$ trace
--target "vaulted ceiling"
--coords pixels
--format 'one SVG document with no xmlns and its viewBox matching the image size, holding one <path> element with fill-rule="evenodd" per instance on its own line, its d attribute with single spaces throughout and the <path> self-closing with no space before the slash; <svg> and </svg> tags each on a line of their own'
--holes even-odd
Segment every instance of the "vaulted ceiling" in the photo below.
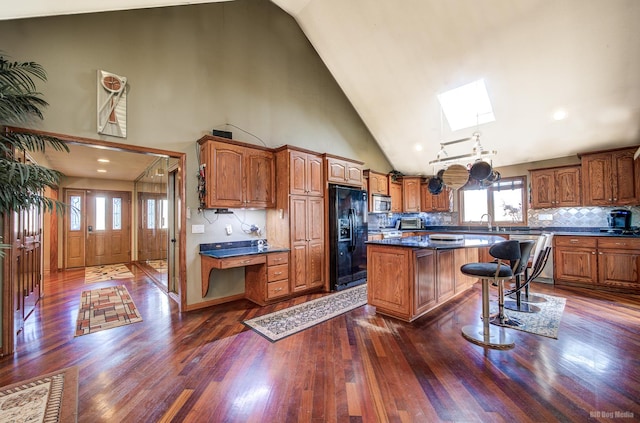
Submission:
<svg viewBox="0 0 640 423">
<path fill-rule="evenodd" d="M 469 136 L 479 129 L 483 148 L 499 151 L 492 164 L 501 166 L 574 155 L 578 152 L 640 144 L 640 0 L 271 0 L 296 20 L 389 159 L 394 168 L 406 174 L 432 174 L 436 169 L 427 163 L 435 158 L 441 143 Z M 437 94 L 481 78 L 485 80 L 496 118 L 495 122 L 453 132 L 441 115 Z M 3 6 L 0 19 L 160 6 L 185 3 L 173 0 L 119 0 L 84 2 L 69 0 L 54 2 L 24 0 Z M 449 155 L 471 153 L 472 143 L 460 143 L 450 147 Z M 556 121 L 552 116 L 559 108 L 566 111 L 567 119 Z"/>
</svg>

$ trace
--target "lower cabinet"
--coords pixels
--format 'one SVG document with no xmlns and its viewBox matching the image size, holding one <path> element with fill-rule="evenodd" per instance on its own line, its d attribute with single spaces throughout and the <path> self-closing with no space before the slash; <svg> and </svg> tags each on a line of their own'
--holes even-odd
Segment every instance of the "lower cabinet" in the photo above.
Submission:
<svg viewBox="0 0 640 423">
<path fill-rule="evenodd" d="M 263 305 L 286 296 L 290 293 L 289 284 L 289 277 L 288 252 L 278 252 L 274 253 L 268 253 L 266 259 L 266 265 L 259 265 L 247 266 L 245 269 L 245 297 L 250 300 L 258 304 Z"/>
<path fill-rule="evenodd" d="M 463 287 L 456 274 L 459 270 L 460 257 L 467 257 L 468 252 L 456 254 L 457 250 L 416 249 L 375 244 L 369 244 L 367 248 L 368 278 L 368 303 L 376 308 L 376 312 L 410 322 L 446 302 L 471 286 L 468 279 Z M 472 249 L 471 257 L 477 257 L 477 249 Z"/>
<path fill-rule="evenodd" d="M 555 283 L 559 285 L 573 285 L 599 289 L 614 289 L 627 290 L 631 292 L 640 292 L 640 239 L 617 237 L 585 237 L 555 236 L 554 241 L 554 275 Z"/>
</svg>

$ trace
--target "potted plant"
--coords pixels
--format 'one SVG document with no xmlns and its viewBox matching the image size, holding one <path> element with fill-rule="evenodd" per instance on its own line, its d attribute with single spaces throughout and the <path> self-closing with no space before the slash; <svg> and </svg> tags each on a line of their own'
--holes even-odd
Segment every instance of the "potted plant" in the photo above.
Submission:
<svg viewBox="0 0 640 423">
<path fill-rule="evenodd" d="M 9 128 L 15 126 L 27 126 L 35 121 L 43 119 L 42 109 L 49 105 L 37 90 L 35 80 L 46 81 L 46 72 L 42 66 L 34 62 L 18 62 L 10 60 L 0 51 L 0 218 L 4 218 L 10 212 L 32 207 L 40 208 L 50 211 L 54 209 L 63 210 L 63 203 L 44 196 L 44 188 L 58 186 L 62 173 L 36 164 L 23 163 L 20 159 L 20 153 L 38 151 L 44 152 L 46 147 L 52 147 L 61 151 L 70 151 L 65 142 L 57 138 L 24 129 L 17 130 Z M 0 255 L 3 248 L 9 248 L 8 244 L 0 244 Z"/>
</svg>

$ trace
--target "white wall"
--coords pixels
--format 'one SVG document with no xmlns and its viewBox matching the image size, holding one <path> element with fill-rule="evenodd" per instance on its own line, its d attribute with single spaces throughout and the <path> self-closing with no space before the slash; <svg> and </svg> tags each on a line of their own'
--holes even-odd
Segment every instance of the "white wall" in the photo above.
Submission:
<svg viewBox="0 0 640 423">
<path fill-rule="evenodd" d="M 1 50 L 16 60 L 39 62 L 48 72 L 48 82 L 40 88 L 50 105 L 38 129 L 77 136 L 187 153 L 187 205 L 192 211 L 187 227 L 187 303 L 201 303 L 198 247 L 200 243 L 244 238 L 236 226 L 232 237 L 224 236 L 224 224 L 229 215 L 215 221 L 208 211 L 204 216 L 197 213 L 198 203 L 196 188 L 196 140 L 213 128 L 232 131 L 234 139 L 272 147 L 288 144 L 365 161 L 365 167 L 387 172 L 391 167 L 367 129 L 293 19 L 267 0 L 238 0 L 233 2 L 9 21 L 0 22 Z M 99 68 L 128 78 L 127 140 L 98 135 L 96 131 L 96 72 Z M 228 285 L 223 281 L 206 300 L 243 290 L 243 284 L 231 275 Z M 237 212 L 251 222 L 264 227 L 264 212 Z M 190 234 L 193 223 L 206 225 L 206 234 Z"/>
</svg>

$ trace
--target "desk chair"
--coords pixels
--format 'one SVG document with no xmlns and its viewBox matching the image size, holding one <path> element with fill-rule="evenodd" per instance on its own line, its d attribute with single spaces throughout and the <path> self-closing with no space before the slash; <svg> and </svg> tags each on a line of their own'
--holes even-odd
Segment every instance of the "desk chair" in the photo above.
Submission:
<svg viewBox="0 0 640 423">
<path fill-rule="evenodd" d="M 512 337 L 506 333 L 504 327 L 490 325 L 489 302 L 489 283 L 493 282 L 501 286 L 505 280 L 513 279 L 513 269 L 519 265 L 521 253 L 519 240 L 509 240 L 493 245 L 489 251 L 490 255 L 498 260 L 488 263 L 471 263 L 463 265 L 460 269 L 463 274 L 480 278 L 482 283 L 482 324 L 467 325 L 462 328 L 462 336 L 469 341 L 482 346 L 497 349 L 509 349 L 515 347 Z"/>
</svg>

